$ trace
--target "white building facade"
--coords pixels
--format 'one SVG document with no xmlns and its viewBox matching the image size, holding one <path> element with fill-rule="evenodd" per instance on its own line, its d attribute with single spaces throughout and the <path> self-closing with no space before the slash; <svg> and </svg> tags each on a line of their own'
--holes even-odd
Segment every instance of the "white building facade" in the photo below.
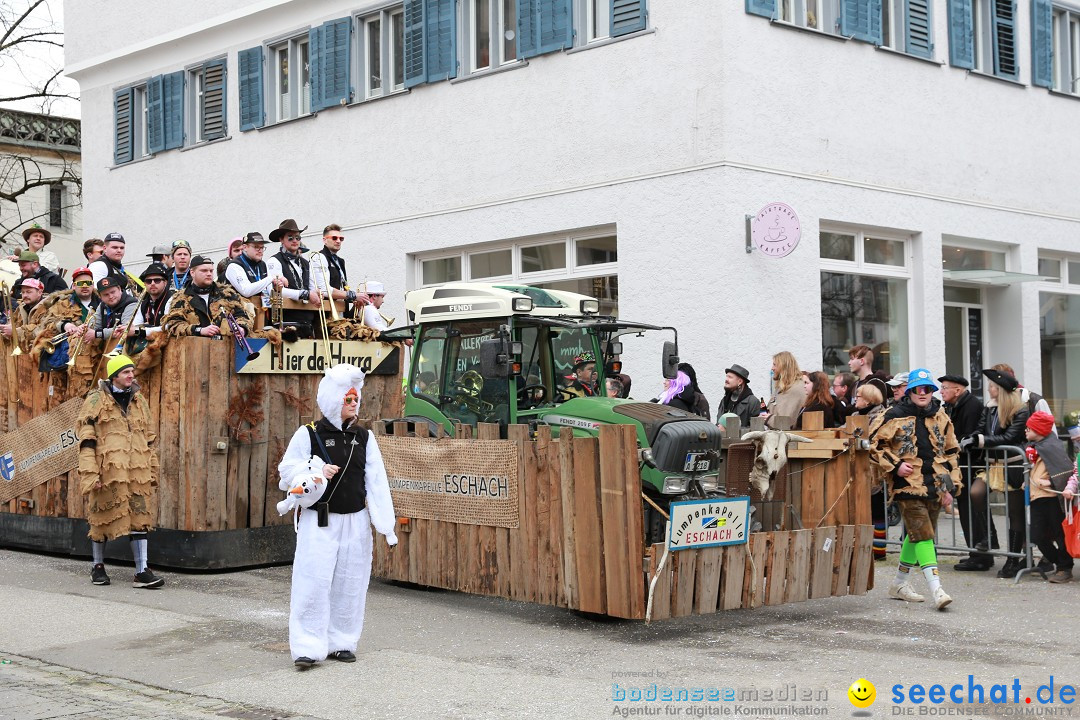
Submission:
<svg viewBox="0 0 1080 720">
<path fill-rule="evenodd" d="M 847 348 L 866 343 L 890 374 L 923 365 L 941 374 L 1008 362 L 1026 386 L 1049 395 L 1056 413 L 1080 408 L 1080 201 L 1080 142 L 1071 131 L 1080 119 L 1080 4 L 1047 0 L 410 0 L 404 2 L 264 0 L 246 3 L 196 0 L 173 8 L 126 1 L 68 2 L 67 72 L 82 85 L 86 225 L 92 235 L 121 230 L 134 259 L 156 244 L 184 237 L 198 250 L 222 250 L 231 237 L 296 217 L 311 248 L 332 221 L 344 227 L 351 279 L 381 279 L 391 290 L 389 313 L 401 316 L 401 291 L 449 279 L 508 281 L 587 291 L 628 319 L 678 327 L 681 357 L 695 365 L 705 393 L 717 404 L 725 367 L 737 362 L 750 369 L 752 388 L 767 395 L 771 355 L 790 349 L 805 369 L 846 370 Z M 748 247 L 748 217 L 777 202 L 795 210 L 802 239 L 782 259 Z M 654 397 L 661 388 L 658 339 L 629 343 L 624 361 L 638 398 Z M 103 50 L 102 37 L 121 38 Z"/>
</svg>

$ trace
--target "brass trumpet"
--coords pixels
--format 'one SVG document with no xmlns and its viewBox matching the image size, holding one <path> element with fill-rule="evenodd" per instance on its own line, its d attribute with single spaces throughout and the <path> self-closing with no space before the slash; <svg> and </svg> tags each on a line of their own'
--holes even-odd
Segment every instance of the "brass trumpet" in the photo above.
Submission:
<svg viewBox="0 0 1080 720">
<path fill-rule="evenodd" d="M 50 355 L 54 353 L 58 345 L 69 339 L 69 334 L 66 330 L 55 335 L 46 342 L 44 346 L 44 353 Z"/>
<path fill-rule="evenodd" d="M 74 367 L 76 363 L 76 360 L 84 344 L 85 334 L 85 329 L 84 331 L 79 332 L 73 348 L 69 352 L 69 359 L 66 366 L 70 369 Z"/>
</svg>

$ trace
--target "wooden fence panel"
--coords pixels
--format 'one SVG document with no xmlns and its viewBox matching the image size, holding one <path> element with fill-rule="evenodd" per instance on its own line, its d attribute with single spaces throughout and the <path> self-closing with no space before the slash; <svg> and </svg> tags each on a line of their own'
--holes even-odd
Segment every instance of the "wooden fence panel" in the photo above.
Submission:
<svg viewBox="0 0 1080 720">
<path fill-rule="evenodd" d="M 834 556 L 837 550 L 836 543 L 836 527 L 820 527 L 813 531 L 811 554 L 811 561 L 809 597 L 813 599 L 831 596 L 832 592 L 835 562 Z"/>
<path fill-rule="evenodd" d="M 595 440 L 587 438 L 572 438 L 567 435 L 566 440 L 574 445 L 575 499 L 574 524 L 576 568 L 579 583 L 580 601 L 579 609 L 587 612 L 606 613 L 605 545 L 601 527 L 602 518 L 600 498 L 600 483 L 595 480 L 599 472 L 598 446 Z"/>
</svg>

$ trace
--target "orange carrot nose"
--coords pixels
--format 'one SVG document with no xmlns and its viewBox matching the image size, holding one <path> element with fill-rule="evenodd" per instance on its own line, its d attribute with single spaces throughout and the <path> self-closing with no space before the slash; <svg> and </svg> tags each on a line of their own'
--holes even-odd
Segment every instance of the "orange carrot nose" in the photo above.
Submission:
<svg viewBox="0 0 1080 720">
<path fill-rule="evenodd" d="M 303 486 L 298 486 L 289 490 L 289 494 L 304 495 L 305 491 Z"/>
</svg>

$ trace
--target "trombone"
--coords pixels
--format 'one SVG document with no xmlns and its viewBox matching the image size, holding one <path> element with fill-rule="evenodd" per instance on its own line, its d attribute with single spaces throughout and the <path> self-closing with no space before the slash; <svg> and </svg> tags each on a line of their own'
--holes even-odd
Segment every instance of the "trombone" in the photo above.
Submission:
<svg viewBox="0 0 1080 720">
<path fill-rule="evenodd" d="M 103 352 L 95 368 L 92 378 L 96 379 L 101 368 L 102 363 L 106 357 L 111 358 L 119 356 L 122 353 L 121 346 L 129 337 L 135 317 L 139 314 L 138 310 L 146 296 L 149 290 L 144 288 L 136 300 L 135 309 L 122 333 L 117 334 L 115 326 L 113 335 L 116 339 L 115 345 L 107 354 L 102 347 Z"/>
<path fill-rule="evenodd" d="M 319 272 L 326 295 L 326 299 L 329 303 L 332 321 L 336 323 L 342 319 L 336 307 L 328 277 L 321 257 L 317 258 L 320 253 L 313 251 L 309 254 L 309 262 L 312 267 L 318 267 Z M 318 312 L 320 325 L 324 342 L 324 351 L 325 369 L 329 370 L 331 359 L 331 353 L 329 333 L 329 324 L 326 319 L 325 312 L 320 304 Z"/>
</svg>

